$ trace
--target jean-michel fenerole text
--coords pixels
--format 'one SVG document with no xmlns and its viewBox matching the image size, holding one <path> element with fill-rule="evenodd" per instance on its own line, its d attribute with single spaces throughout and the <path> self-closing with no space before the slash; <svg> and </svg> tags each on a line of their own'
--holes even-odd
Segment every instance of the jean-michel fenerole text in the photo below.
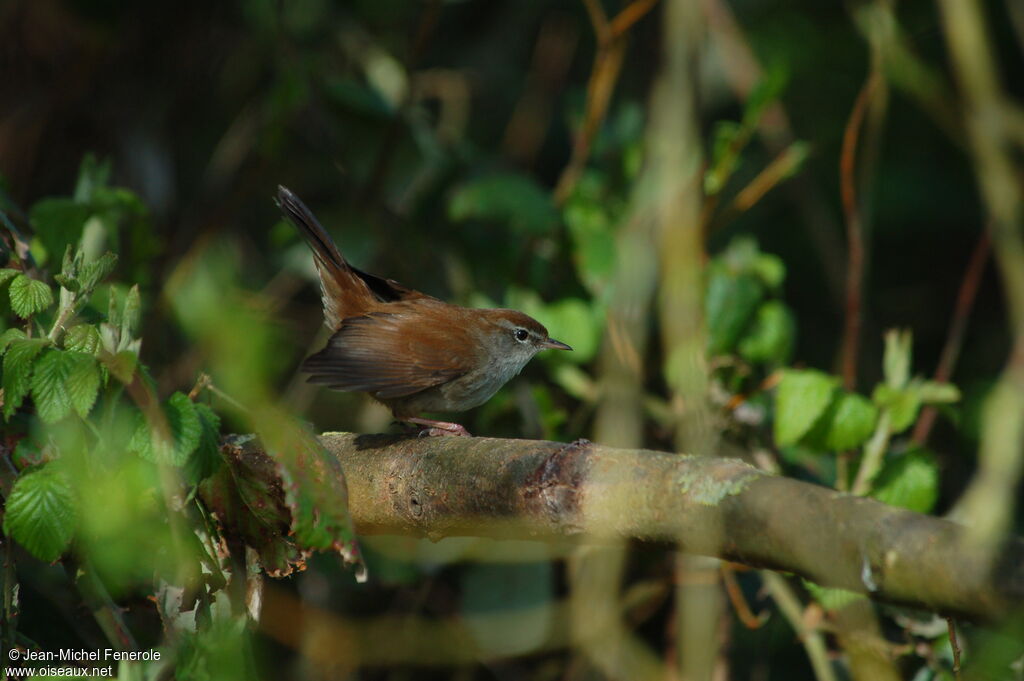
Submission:
<svg viewBox="0 0 1024 681">
<path fill-rule="evenodd" d="M 158 661 L 162 658 L 160 651 L 153 650 L 139 651 L 122 651 L 109 648 L 98 650 L 88 650 L 63 648 L 56 651 L 45 651 L 31 650 L 25 651 L 19 656 L 22 661 L 72 662 L 89 661 Z"/>
</svg>

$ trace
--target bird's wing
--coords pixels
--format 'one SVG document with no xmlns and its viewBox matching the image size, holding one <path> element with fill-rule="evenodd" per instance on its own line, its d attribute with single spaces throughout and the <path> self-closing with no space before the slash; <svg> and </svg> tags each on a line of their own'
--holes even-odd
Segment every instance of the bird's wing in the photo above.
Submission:
<svg viewBox="0 0 1024 681">
<path fill-rule="evenodd" d="M 324 349 L 306 360 L 302 368 L 311 374 L 309 381 L 339 390 L 369 392 L 379 399 L 393 399 L 407 396 L 458 378 L 472 369 L 472 343 L 461 326 L 435 319 L 434 304 L 422 305 L 395 303 L 403 310 L 394 312 L 377 312 L 345 319 Z"/>
<path fill-rule="evenodd" d="M 405 301 L 417 299 L 427 299 L 436 300 L 436 298 L 410 288 L 394 280 L 367 273 L 349 264 L 349 269 L 365 283 L 373 295 L 381 302 L 388 302 Z"/>
</svg>

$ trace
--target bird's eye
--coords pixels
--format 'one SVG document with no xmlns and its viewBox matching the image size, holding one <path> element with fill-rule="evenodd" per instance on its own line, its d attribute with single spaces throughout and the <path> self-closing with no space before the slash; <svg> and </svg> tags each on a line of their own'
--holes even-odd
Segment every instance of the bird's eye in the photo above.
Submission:
<svg viewBox="0 0 1024 681">
<path fill-rule="evenodd" d="M 514 330 L 514 336 L 518 342 L 524 342 L 528 339 L 529 335 L 528 331 L 522 328 L 518 328 Z"/>
</svg>

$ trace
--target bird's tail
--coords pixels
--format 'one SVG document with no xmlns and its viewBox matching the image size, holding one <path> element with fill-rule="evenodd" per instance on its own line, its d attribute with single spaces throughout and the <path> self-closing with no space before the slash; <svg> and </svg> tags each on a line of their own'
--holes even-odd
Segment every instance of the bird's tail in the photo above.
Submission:
<svg viewBox="0 0 1024 681">
<path fill-rule="evenodd" d="M 342 319 L 362 314 L 374 298 L 367 285 L 346 261 L 329 235 L 306 205 L 290 190 L 283 186 L 278 186 L 277 204 L 287 218 L 299 231 L 313 252 L 321 283 L 325 320 L 330 328 L 337 329 Z"/>
</svg>

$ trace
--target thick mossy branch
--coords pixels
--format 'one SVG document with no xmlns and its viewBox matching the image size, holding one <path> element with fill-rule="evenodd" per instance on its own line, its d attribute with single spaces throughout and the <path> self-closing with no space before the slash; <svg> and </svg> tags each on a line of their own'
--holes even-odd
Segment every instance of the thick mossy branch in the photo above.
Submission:
<svg viewBox="0 0 1024 681">
<path fill-rule="evenodd" d="M 994 568 L 988 572 L 973 547 L 968 530 L 960 525 L 796 480 L 767 475 L 738 460 L 668 454 L 646 450 L 616 449 L 584 442 L 570 445 L 541 441 L 479 438 L 423 438 L 333 433 L 322 436 L 325 447 L 339 458 L 348 482 L 351 516 L 361 534 L 412 534 L 438 539 L 449 536 L 594 540 L 621 537 L 677 543 L 683 551 L 799 574 L 819 583 L 864 593 L 880 600 L 981 619 L 994 619 L 1024 604 L 1024 540 L 1006 540 Z M 245 456 L 262 456 L 252 449 Z"/>
</svg>

